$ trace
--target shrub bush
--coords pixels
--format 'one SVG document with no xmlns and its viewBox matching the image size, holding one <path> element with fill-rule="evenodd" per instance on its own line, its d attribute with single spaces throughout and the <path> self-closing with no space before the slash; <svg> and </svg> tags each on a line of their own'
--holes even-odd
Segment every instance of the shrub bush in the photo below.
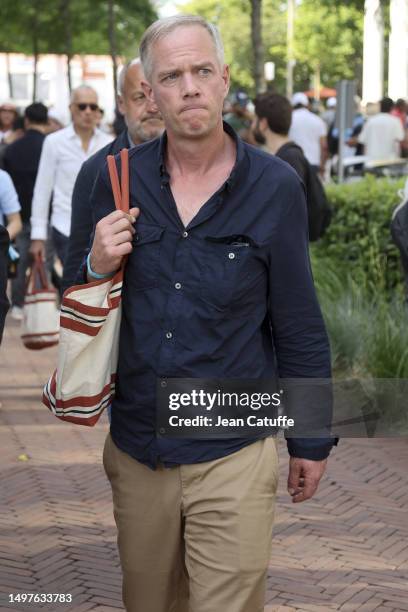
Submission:
<svg viewBox="0 0 408 612">
<path fill-rule="evenodd" d="M 357 283 L 348 275 L 338 275 L 333 262 L 325 263 L 313 257 L 313 268 L 316 287 L 330 340 L 334 373 L 338 376 L 367 376 L 375 378 L 401 378 L 408 379 L 408 308 L 406 303 L 398 296 L 390 300 L 380 291 L 374 296 L 368 294 L 365 286 Z"/>
<path fill-rule="evenodd" d="M 397 287 L 401 292 L 403 283 L 401 272 L 399 251 L 391 240 L 390 227 L 392 211 L 400 200 L 397 191 L 404 185 L 404 180 L 379 179 L 369 175 L 361 181 L 342 185 L 329 185 L 326 190 L 329 200 L 333 208 L 333 219 L 324 237 L 311 248 L 318 258 L 335 262 L 337 268 L 344 268 L 358 284 L 363 283 L 372 294 L 382 291 L 394 294 Z"/>
<path fill-rule="evenodd" d="M 398 295 L 393 298 L 380 291 L 373 295 L 368 293 L 366 285 L 357 283 L 350 275 L 340 272 L 336 263 L 311 256 L 315 282 L 330 341 L 334 379 L 342 380 L 360 381 L 363 393 L 370 406 L 370 412 L 375 405 L 381 417 L 388 433 L 394 431 L 395 435 L 408 435 L 407 393 L 408 389 L 408 306 Z M 356 401 L 356 392 L 353 390 L 352 403 Z"/>
</svg>

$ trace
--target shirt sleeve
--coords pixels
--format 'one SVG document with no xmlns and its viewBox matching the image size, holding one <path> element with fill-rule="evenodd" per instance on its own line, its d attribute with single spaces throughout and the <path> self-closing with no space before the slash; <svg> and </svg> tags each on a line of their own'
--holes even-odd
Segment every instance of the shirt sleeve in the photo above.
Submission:
<svg viewBox="0 0 408 612">
<path fill-rule="evenodd" d="M 405 133 L 402 124 L 400 120 L 396 118 L 397 120 L 395 126 L 395 136 L 396 140 L 400 142 L 404 140 L 405 138 Z"/>
<path fill-rule="evenodd" d="M 364 123 L 363 127 L 358 137 L 358 143 L 365 145 L 366 143 L 367 125 L 367 123 L 368 122 Z"/>
<path fill-rule="evenodd" d="M 7 215 L 19 212 L 21 208 L 15 188 L 12 180 L 8 173 L 2 171 L 0 179 L 1 184 L 0 191 L 0 208 L 3 214 L 7 216 Z"/>
<path fill-rule="evenodd" d="M 51 136 L 45 138 L 41 154 L 38 171 L 35 184 L 32 204 L 31 225 L 31 239 L 46 240 L 49 214 L 50 203 L 54 185 L 57 166 L 57 161 L 56 142 Z"/>
<path fill-rule="evenodd" d="M 288 176 L 280 197 L 282 204 L 280 221 L 272 238 L 270 252 L 269 305 L 269 312 L 278 370 L 280 379 L 308 379 L 331 380 L 331 363 L 329 342 L 323 318 L 314 287 L 308 250 L 308 233 L 306 199 L 303 187 L 299 181 Z M 326 458 L 336 440 L 330 437 L 316 438 L 287 438 L 287 444 L 290 455 L 309 459 L 320 460 Z M 330 403 L 328 410 L 332 408 Z"/>
<path fill-rule="evenodd" d="M 320 132 L 319 134 L 320 138 L 327 136 L 327 131 L 328 133 L 327 126 L 327 125 L 325 121 L 321 120 L 320 127 Z"/>
<path fill-rule="evenodd" d="M 77 272 L 74 284 L 82 284 L 87 282 L 87 274 L 86 257 L 92 246 L 96 224 L 103 218 L 115 210 L 115 206 L 108 176 L 107 165 L 106 162 L 104 166 L 98 174 L 93 186 L 90 198 L 90 210 L 92 222 L 92 229 L 89 241 L 89 247 L 85 253 L 80 266 Z"/>
<path fill-rule="evenodd" d="M 85 257 L 86 257 L 90 249 L 90 242 L 93 230 L 93 223 L 91 201 L 91 195 L 97 173 L 97 167 L 93 164 L 85 162 L 81 168 L 76 180 L 74 187 L 72 199 L 71 222 L 71 230 L 64 267 L 62 286 L 63 291 L 69 287 L 75 284 L 77 274 Z"/>
<path fill-rule="evenodd" d="M 6 315 L 9 307 L 9 303 L 6 290 L 7 288 L 7 254 L 9 246 L 9 235 L 6 229 L 0 224 L 0 345 L 1 343 Z"/>
</svg>

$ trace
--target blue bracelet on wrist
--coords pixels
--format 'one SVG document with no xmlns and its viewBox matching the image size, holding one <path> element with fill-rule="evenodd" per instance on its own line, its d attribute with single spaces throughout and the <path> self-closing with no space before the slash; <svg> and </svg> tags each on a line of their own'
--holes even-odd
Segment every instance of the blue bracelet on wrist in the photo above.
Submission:
<svg viewBox="0 0 408 612">
<path fill-rule="evenodd" d="M 98 280 L 106 279 L 113 276 L 115 272 L 101 274 L 94 272 L 91 267 L 90 260 L 91 253 L 89 253 L 87 257 L 87 271 L 88 275 Z"/>
</svg>

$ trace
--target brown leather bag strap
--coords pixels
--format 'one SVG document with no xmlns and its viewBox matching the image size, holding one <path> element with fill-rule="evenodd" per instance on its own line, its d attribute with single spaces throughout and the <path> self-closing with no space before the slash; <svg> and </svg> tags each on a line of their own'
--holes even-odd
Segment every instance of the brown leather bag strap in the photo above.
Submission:
<svg viewBox="0 0 408 612">
<path fill-rule="evenodd" d="M 128 149 L 122 149 L 120 153 L 121 165 L 121 181 L 122 203 L 122 211 L 129 213 L 129 170 Z"/>
<path fill-rule="evenodd" d="M 34 257 L 33 262 L 31 266 L 30 273 L 27 279 L 26 284 L 26 293 L 31 292 L 39 288 L 46 291 L 50 290 L 45 268 L 44 262 L 42 260 L 40 255 Z M 40 284 L 37 283 L 39 278 Z"/>
<path fill-rule="evenodd" d="M 129 174 L 128 149 L 122 149 L 120 153 L 121 165 L 121 183 L 120 185 L 115 159 L 113 155 L 108 155 L 107 160 L 111 184 L 116 208 L 117 209 L 127 213 L 129 212 Z"/>
</svg>

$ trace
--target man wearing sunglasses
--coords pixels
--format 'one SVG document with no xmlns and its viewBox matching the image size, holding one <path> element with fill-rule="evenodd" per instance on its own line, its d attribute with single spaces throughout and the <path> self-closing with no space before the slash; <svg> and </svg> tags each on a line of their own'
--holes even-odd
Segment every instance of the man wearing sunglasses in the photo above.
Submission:
<svg viewBox="0 0 408 612">
<path fill-rule="evenodd" d="M 31 245 L 30 252 L 34 255 L 39 255 L 45 260 L 45 241 L 47 237 L 47 231 L 50 203 L 52 197 L 51 223 L 53 240 L 56 253 L 62 264 L 64 264 L 71 226 L 71 204 L 72 194 L 76 178 L 83 162 L 101 148 L 111 141 L 112 137 L 96 128 L 98 105 L 98 99 L 96 91 L 91 87 L 83 85 L 72 91 L 70 107 L 72 122 L 69 126 L 46 137 L 42 150 L 38 172 L 35 185 L 32 205 L 31 228 Z"/>
</svg>

